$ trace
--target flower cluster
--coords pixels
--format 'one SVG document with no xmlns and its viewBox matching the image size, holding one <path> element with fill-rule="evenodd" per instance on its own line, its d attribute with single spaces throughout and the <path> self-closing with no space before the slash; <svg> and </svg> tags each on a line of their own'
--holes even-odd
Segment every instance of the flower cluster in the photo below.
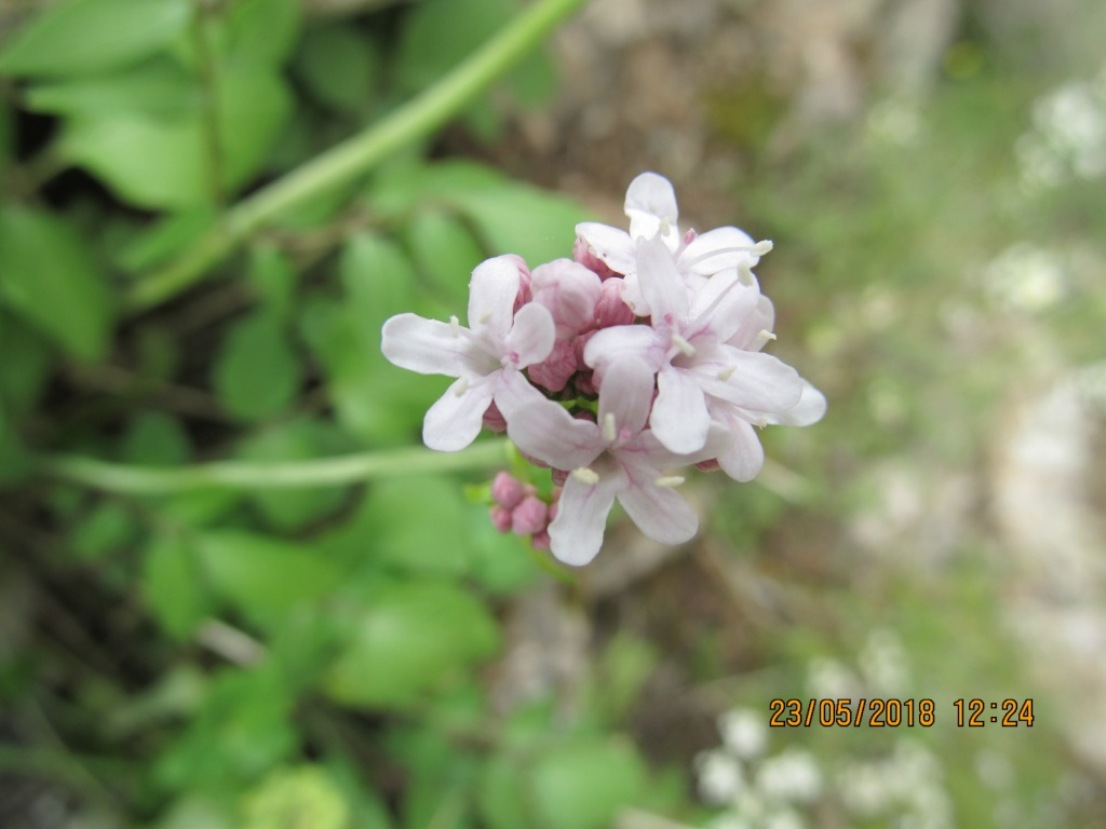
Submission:
<svg viewBox="0 0 1106 829">
<path fill-rule="evenodd" d="M 607 515 L 616 499 L 643 533 L 662 543 L 684 543 L 697 532 L 698 518 L 675 488 L 684 482 L 683 467 L 720 468 L 736 481 L 751 480 L 765 459 L 754 428 L 771 424 L 808 425 L 822 418 L 826 399 L 792 368 L 761 350 L 773 336 L 774 306 L 760 291 L 752 269 L 771 247 L 732 227 L 680 234 L 675 194 L 668 179 L 646 172 L 632 181 L 624 203 L 630 232 L 596 223 L 579 223 L 573 256 L 530 268 L 518 256 L 504 255 L 485 261 L 471 275 L 467 328 L 454 316 L 447 324 L 404 313 L 386 321 L 383 330 L 382 352 L 395 365 L 424 374 L 443 374 L 457 379 L 424 417 L 423 440 L 429 448 L 451 452 L 468 446 L 484 426 L 505 432 L 530 461 L 553 469 L 553 503 L 541 510 L 536 493 L 501 484 L 491 516 L 498 528 L 529 535 L 563 562 L 580 566 L 592 560 L 601 547 Z"/>
</svg>

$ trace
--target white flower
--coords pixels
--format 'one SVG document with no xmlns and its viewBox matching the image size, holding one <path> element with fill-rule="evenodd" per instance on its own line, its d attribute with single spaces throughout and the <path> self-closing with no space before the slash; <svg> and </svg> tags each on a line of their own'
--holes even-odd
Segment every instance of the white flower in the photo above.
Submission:
<svg viewBox="0 0 1106 829">
<path fill-rule="evenodd" d="M 719 728 L 724 744 L 729 751 L 746 760 L 754 759 L 764 753 L 768 739 L 768 730 L 762 714 L 752 709 L 742 708 L 727 712 L 719 717 Z"/>
<path fill-rule="evenodd" d="M 383 325 L 382 352 L 395 365 L 423 374 L 440 374 L 458 378 L 429 410 L 424 418 L 423 441 L 429 448 L 454 452 L 470 444 L 480 431 L 483 415 L 493 401 L 504 414 L 529 397 L 542 395 L 521 375 L 521 370 L 548 357 L 553 348 L 555 333 L 553 318 L 547 308 L 532 302 L 513 312 L 521 278 L 517 258 L 502 256 L 481 263 L 471 275 L 468 317 L 471 329 L 461 326 L 455 316 L 449 324 L 406 313 L 391 318 Z"/>
<path fill-rule="evenodd" d="M 822 787 L 822 775 L 813 756 L 805 751 L 789 750 L 776 756 L 764 760 L 757 773 L 756 784 L 759 791 L 771 800 L 797 802 L 812 802 L 819 794 Z"/>
<path fill-rule="evenodd" d="M 746 786 L 743 772 L 737 759 L 726 753 L 719 751 L 710 751 L 699 754 L 696 758 L 696 767 L 698 774 L 698 790 L 703 800 L 712 804 L 721 804 L 733 800 Z"/>
<path fill-rule="evenodd" d="M 557 514 L 548 530 L 553 554 L 564 563 L 579 565 L 590 563 L 601 547 L 607 516 L 616 498 L 636 525 L 650 538 L 668 544 L 684 543 L 695 535 L 699 520 L 685 500 L 673 488 L 685 480 L 669 470 L 716 457 L 729 440 L 721 429 L 713 426 L 699 451 L 681 456 L 666 449 L 646 427 L 653 391 L 653 371 L 641 360 L 630 356 L 612 365 L 601 382 L 597 422 L 574 418 L 561 406 L 547 399 L 528 401 L 519 406 L 508 419 L 508 436 L 525 453 L 559 470 L 571 470 L 558 503 Z"/>
<path fill-rule="evenodd" d="M 678 270 L 693 289 L 708 278 L 726 269 L 756 266 L 760 256 L 772 249 L 770 242 L 756 243 L 748 234 L 734 227 L 722 227 L 700 234 L 681 235 L 677 226 L 678 208 L 673 187 L 667 179 L 655 173 L 647 172 L 636 177 L 627 189 L 624 209 L 631 222 L 629 232 L 603 224 L 588 222 L 576 225 L 576 233 L 589 250 L 613 271 L 626 277 L 625 301 L 640 316 L 647 316 L 654 311 L 638 289 L 636 242 L 640 239 L 659 239 L 674 256 Z"/>
</svg>

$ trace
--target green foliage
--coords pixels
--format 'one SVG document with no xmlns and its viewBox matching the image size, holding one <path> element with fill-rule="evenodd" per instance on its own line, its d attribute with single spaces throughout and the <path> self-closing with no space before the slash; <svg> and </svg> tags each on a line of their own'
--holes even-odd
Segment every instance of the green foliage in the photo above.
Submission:
<svg viewBox="0 0 1106 829">
<path fill-rule="evenodd" d="M 244 420 L 263 419 L 285 410 L 295 398 L 299 385 L 299 365 L 285 335 L 280 320 L 274 314 L 261 310 L 239 321 L 230 329 L 212 380 L 221 401 L 228 412 Z"/>
</svg>

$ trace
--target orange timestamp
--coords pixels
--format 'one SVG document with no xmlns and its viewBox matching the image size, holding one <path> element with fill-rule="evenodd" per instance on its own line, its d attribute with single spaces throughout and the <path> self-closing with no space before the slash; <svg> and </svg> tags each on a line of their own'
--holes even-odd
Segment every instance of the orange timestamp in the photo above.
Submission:
<svg viewBox="0 0 1106 829">
<path fill-rule="evenodd" d="M 770 701 L 770 727 L 809 727 L 817 725 L 823 727 L 859 727 L 864 726 L 872 728 L 910 726 L 932 727 L 936 721 L 936 703 L 930 698 L 861 698 L 791 699 L 775 698 Z"/>
</svg>

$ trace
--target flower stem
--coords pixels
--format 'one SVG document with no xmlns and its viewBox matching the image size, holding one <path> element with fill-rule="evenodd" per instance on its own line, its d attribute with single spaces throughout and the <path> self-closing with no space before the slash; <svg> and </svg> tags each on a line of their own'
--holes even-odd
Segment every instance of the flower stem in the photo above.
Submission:
<svg viewBox="0 0 1106 829">
<path fill-rule="evenodd" d="M 124 465 L 78 456 L 54 456 L 46 459 L 42 468 L 57 478 L 109 492 L 135 495 L 166 494 L 206 488 L 257 489 L 339 486 L 362 482 L 374 478 L 429 472 L 441 472 L 483 468 L 506 464 L 508 441 L 498 439 L 479 443 L 461 452 L 441 453 L 419 448 L 407 448 L 296 462 L 260 462 L 220 461 L 173 468 L 159 468 Z"/>
<path fill-rule="evenodd" d="M 369 171 L 388 157 L 436 129 L 471 102 L 478 94 L 541 41 L 586 0 L 542 0 L 529 6 L 493 38 L 441 80 L 382 121 L 325 152 L 238 203 L 212 231 L 175 262 L 140 281 L 128 296 L 129 305 L 140 310 L 164 302 L 203 278 L 207 271 L 271 219 Z"/>
</svg>

